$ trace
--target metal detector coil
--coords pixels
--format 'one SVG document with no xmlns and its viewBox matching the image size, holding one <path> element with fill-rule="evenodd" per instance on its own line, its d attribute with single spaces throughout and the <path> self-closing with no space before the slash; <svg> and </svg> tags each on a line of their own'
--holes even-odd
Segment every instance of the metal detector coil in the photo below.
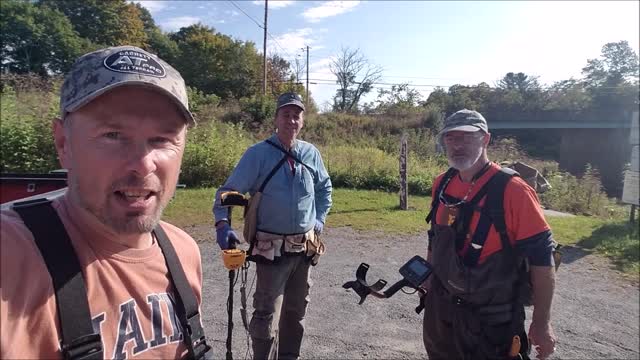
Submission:
<svg viewBox="0 0 640 360">
<path fill-rule="evenodd" d="M 246 257 L 246 251 L 239 249 L 230 249 L 226 250 L 223 250 L 222 253 L 223 262 L 225 267 L 230 270 L 235 270 L 239 268 L 244 264 Z"/>
</svg>

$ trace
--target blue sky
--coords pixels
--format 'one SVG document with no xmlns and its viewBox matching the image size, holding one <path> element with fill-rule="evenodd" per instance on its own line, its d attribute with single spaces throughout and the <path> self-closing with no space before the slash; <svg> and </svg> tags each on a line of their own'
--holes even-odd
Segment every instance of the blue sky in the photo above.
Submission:
<svg viewBox="0 0 640 360">
<path fill-rule="evenodd" d="M 455 84 L 473 85 L 483 81 L 493 85 L 508 72 L 521 72 L 538 77 L 542 84 L 549 85 L 556 81 L 579 77 L 588 59 L 597 58 L 604 43 L 627 40 L 635 51 L 639 51 L 639 1 L 538 1 L 534 2 L 516 1 L 475 2 L 455 1 L 271 1 L 269 3 L 267 53 L 276 53 L 291 61 L 298 57 L 303 65 L 306 59 L 301 47 L 310 46 L 310 78 L 333 80 L 328 66 L 342 47 L 358 48 L 370 62 L 383 68 L 383 83 L 390 84 L 408 83 L 420 91 L 425 99 L 435 85 L 446 87 Z M 163 30 L 170 31 L 199 22 L 212 26 L 218 31 L 244 41 L 253 41 L 258 49 L 263 48 L 263 30 L 257 26 L 264 21 L 264 1 L 135 1 L 146 7 Z M 337 87 L 327 82 L 313 81 L 309 91 L 321 108 L 328 106 Z M 364 101 L 374 100 L 378 93 L 375 89 Z M 378 85 L 387 89 L 391 85 Z"/>
</svg>

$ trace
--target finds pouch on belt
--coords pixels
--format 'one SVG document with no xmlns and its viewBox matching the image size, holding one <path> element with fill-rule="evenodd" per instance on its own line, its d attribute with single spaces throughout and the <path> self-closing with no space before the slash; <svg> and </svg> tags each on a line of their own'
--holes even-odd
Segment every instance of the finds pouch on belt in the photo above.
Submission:
<svg viewBox="0 0 640 360">
<path fill-rule="evenodd" d="M 303 254 L 311 261 L 312 265 L 316 265 L 320 256 L 325 252 L 325 248 L 324 244 L 312 229 L 306 233 L 289 235 L 274 234 L 260 231 L 256 231 L 255 236 L 255 240 L 249 254 L 254 258 L 259 257 L 266 260 L 273 261 L 279 257 L 286 253 L 291 254 Z"/>
<path fill-rule="evenodd" d="M 324 242 L 321 239 L 319 234 L 312 232 L 311 234 L 311 238 L 307 240 L 307 251 L 306 255 L 310 260 L 313 266 L 317 265 L 320 256 L 324 254 L 326 250 Z"/>
</svg>

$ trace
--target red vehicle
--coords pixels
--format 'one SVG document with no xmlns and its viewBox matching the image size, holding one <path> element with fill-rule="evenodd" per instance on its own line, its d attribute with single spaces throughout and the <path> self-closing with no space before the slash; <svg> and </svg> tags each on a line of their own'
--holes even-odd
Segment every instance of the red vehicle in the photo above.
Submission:
<svg viewBox="0 0 640 360">
<path fill-rule="evenodd" d="M 0 204 L 8 203 L 15 200 L 28 198 L 34 196 L 58 190 L 61 190 L 67 187 L 67 175 L 66 170 L 57 170 L 46 174 L 16 174 L 10 173 L 4 174 L 0 174 Z"/>
</svg>

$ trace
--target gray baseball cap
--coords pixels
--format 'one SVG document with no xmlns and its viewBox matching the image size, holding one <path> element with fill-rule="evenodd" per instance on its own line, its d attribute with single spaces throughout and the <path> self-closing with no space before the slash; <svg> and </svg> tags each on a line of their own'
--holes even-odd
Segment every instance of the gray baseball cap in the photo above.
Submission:
<svg viewBox="0 0 640 360">
<path fill-rule="evenodd" d="M 102 49 L 84 55 L 78 58 L 65 78 L 61 89 L 60 104 L 61 118 L 65 117 L 67 113 L 74 112 L 99 96 L 120 86 L 131 85 L 145 86 L 158 91 L 167 96 L 177 104 L 184 114 L 185 118 L 189 124 L 195 124 L 195 120 L 189 109 L 187 92 L 184 80 L 177 70 L 155 55 L 133 46 L 121 46 Z"/>
<path fill-rule="evenodd" d="M 451 131 L 475 132 L 481 130 L 486 133 L 488 133 L 488 126 L 485 118 L 478 112 L 473 110 L 464 109 L 456 112 L 445 119 L 443 128 L 438 135 L 441 136 Z"/>
<path fill-rule="evenodd" d="M 280 95 L 277 101 L 277 109 L 281 109 L 279 108 L 289 105 L 295 105 L 299 107 L 304 111 L 305 111 L 305 107 L 303 102 L 300 96 L 294 93 L 285 93 L 281 95 Z"/>
</svg>

